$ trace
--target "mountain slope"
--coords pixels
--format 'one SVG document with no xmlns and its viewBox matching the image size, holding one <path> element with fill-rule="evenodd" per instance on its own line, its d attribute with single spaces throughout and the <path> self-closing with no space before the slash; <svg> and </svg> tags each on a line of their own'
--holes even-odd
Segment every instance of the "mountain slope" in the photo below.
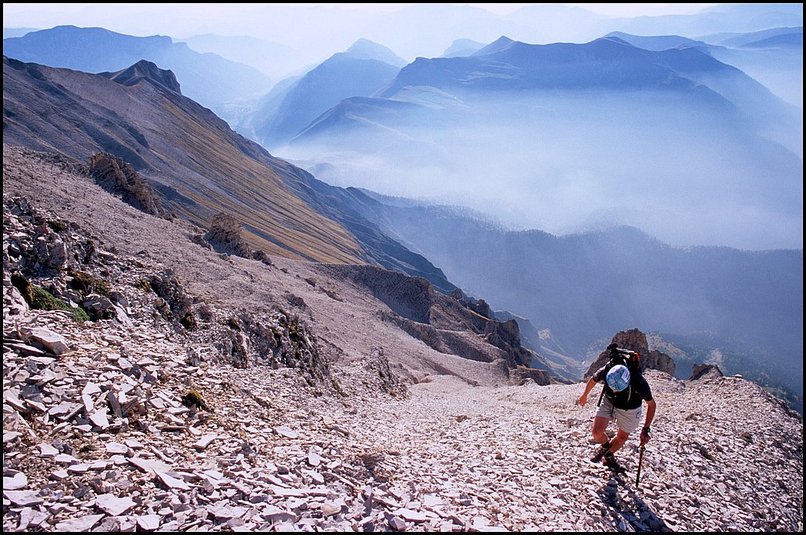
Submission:
<svg viewBox="0 0 806 535">
<path fill-rule="evenodd" d="M 4 55 L 21 61 L 94 73 L 124 69 L 141 60 L 153 62 L 161 68 L 171 70 L 175 73 L 185 95 L 220 114 L 226 102 L 254 97 L 268 91 L 271 83 L 268 77 L 255 69 L 210 53 L 201 54 L 192 50 L 185 43 L 174 43 L 170 37 L 164 36 L 138 37 L 117 33 L 101 28 L 80 28 L 73 26 L 59 26 L 54 28 L 29 33 L 22 37 L 4 39 L 3 45 Z"/>
<path fill-rule="evenodd" d="M 212 113 L 179 93 L 174 75 L 144 61 L 120 72 L 95 75 L 17 62 L 4 57 L 4 143 L 60 153 L 83 164 L 94 153 L 107 151 L 133 165 L 137 172 L 155 184 L 161 197 L 178 215 L 206 229 L 215 215 L 222 211 L 234 217 L 243 227 L 244 240 L 252 247 L 273 254 L 332 263 L 374 262 L 390 268 L 427 278 L 448 292 L 453 288 L 440 271 L 423 258 L 408 251 L 357 214 L 332 209 L 324 215 L 327 204 L 306 190 L 319 187 L 314 178 L 270 155 L 258 145 L 238 135 Z M 330 199 L 349 196 L 333 187 L 326 192 Z M 294 191 L 307 192 L 304 201 Z M 316 200 L 322 212 L 311 206 Z"/>
<path fill-rule="evenodd" d="M 108 151 L 130 163 L 144 176 L 165 186 L 178 214 L 205 228 L 214 213 L 225 211 L 238 218 L 249 231 L 249 242 L 269 252 L 330 261 L 357 261 L 361 256 L 360 247 L 345 229 L 317 214 L 282 186 L 282 179 L 268 169 L 266 163 L 271 157 L 257 145 L 240 137 L 208 110 L 159 83 L 140 82 L 129 87 L 103 76 L 51 68 L 4 59 L 4 142 L 44 150 L 56 151 L 83 162 L 94 152 Z M 129 78 L 121 72 L 112 78 Z M 130 69 L 138 70 L 140 63 Z"/>
<path fill-rule="evenodd" d="M 198 345 L 214 347 L 205 358 L 226 361 L 237 367 L 269 364 L 297 368 L 318 382 L 327 374 L 328 360 L 348 364 L 376 352 L 387 353 L 398 372 L 412 381 L 431 372 L 450 373 L 474 383 L 508 383 L 510 370 L 529 362 L 529 353 L 519 345 L 517 326 L 478 313 L 468 301 L 436 291 L 428 281 L 370 265 L 341 265 L 306 262 L 274 256 L 271 263 L 218 253 L 195 240 L 192 226 L 180 219 L 167 220 L 139 211 L 104 190 L 77 165 L 58 155 L 4 146 L 4 216 L 27 223 L 30 238 L 17 237 L 4 269 L 7 281 L 22 278 L 53 293 L 54 298 L 86 308 L 92 322 L 109 319 L 129 325 L 128 305 L 97 280 L 110 276 L 132 303 L 143 304 L 143 287 L 164 301 L 153 303 L 163 321 L 162 328 L 194 339 Z M 61 215 L 51 220 L 30 205 L 35 204 Z M 303 334 L 297 339 L 281 340 L 280 330 Z M 37 251 L 32 245 L 36 240 L 56 245 Z M 123 266 L 113 261 L 116 254 L 131 259 Z M 113 248 L 115 254 L 100 254 L 92 247 Z M 94 299 L 124 304 L 91 305 Z M 77 236 L 70 222 L 87 229 Z M 151 267 L 151 274 L 140 271 L 144 262 Z M 155 319 L 137 314 L 135 321 Z M 327 343 L 314 341 L 321 335 Z"/>
</svg>

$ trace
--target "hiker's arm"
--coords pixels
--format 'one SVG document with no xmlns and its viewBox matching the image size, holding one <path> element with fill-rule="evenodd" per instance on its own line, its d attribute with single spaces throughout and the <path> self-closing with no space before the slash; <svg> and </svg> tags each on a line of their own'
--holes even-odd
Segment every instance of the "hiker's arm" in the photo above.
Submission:
<svg viewBox="0 0 806 535">
<path fill-rule="evenodd" d="M 577 402 L 579 406 L 583 406 L 587 403 L 587 399 L 589 394 L 594 387 L 596 382 L 592 375 L 587 382 L 583 394 L 579 398 Z"/>
<path fill-rule="evenodd" d="M 654 399 L 646 401 L 647 409 L 645 421 L 644 426 L 641 433 L 641 443 L 642 445 L 649 441 L 650 437 L 648 430 L 654 418 L 655 413 L 656 409 L 656 403 Z"/>
</svg>

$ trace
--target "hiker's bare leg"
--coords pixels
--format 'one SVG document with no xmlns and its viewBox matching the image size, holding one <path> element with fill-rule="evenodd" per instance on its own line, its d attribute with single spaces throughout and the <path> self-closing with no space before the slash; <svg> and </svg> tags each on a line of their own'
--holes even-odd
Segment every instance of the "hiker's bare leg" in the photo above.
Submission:
<svg viewBox="0 0 806 535">
<path fill-rule="evenodd" d="M 608 438 L 605 432 L 610 421 L 609 417 L 604 417 L 596 416 L 594 420 L 592 428 L 592 433 L 593 439 L 597 442 L 602 445 L 606 444 L 608 442 Z"/>
<path fill-rule="evenodd" d="M 629 433 L 619 429 L 616 435 L 610 442 L 609 452 L 614 453 L 620 449 L 629 437 Z"/>
</svg>

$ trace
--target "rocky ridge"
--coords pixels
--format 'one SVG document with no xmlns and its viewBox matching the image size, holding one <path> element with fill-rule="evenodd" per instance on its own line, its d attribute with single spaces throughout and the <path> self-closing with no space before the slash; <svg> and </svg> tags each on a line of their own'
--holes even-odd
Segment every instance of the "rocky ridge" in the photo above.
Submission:
<svg viewBox="0 0 806 535">
<path fill-rule="evenodd" d="M 3 406 L 4 432 L 3 531 L 259 531 L 803 531 L 802 419 L 751 382 L 710 372 L 686 382 L 654 369 L 645 371 L 659 405 L 638 485 L 634 438 L 620 455 L 628 474 L 616 475 L 590 461 L 589 425 L 595 408 L 574 405 L 583 385 L 513 385 L 501 361 L 481 362 L 438 353 L 385 319 L 394 313 L 365 288 L 332 276 L 332 270 L 273 257 L 275 265 L 214 253 L 193 243 L 191 229 L 132 210 L 93 185 L 61 184 L 73 176 L 44 176 L 35 184 L 18 180 L 4 157 Z M 65 302 L 99 302 L 95 319 L 77 320 L 70 310 L 32 309 L 10 277 L 16 272 Z M 26 201 L 10 194 L 37 192 L 41 197 Z"/>
</svg>

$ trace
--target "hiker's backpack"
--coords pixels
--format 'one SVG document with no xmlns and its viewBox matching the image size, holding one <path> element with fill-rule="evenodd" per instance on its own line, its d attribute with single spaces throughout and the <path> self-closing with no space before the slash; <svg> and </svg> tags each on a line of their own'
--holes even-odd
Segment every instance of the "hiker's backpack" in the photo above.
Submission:
<svg viewBox="0 0 806 535">
<path fill-rule="evenodd" d="M 636 351 L 620 348 L 614 342 L 607 347 L 610 354 L 609 360 L 605 367 L 605 376 L 610 369 L 614 366 L 621 364 L 626 366 L 630 372 L 630 381 L 632 385 L 634 374 L 641 374 L 640 358 L 640 354 Z M 608 387 L 605 381 L 597 406 L 600 405 L 603 397 Z"/>
</svg>

